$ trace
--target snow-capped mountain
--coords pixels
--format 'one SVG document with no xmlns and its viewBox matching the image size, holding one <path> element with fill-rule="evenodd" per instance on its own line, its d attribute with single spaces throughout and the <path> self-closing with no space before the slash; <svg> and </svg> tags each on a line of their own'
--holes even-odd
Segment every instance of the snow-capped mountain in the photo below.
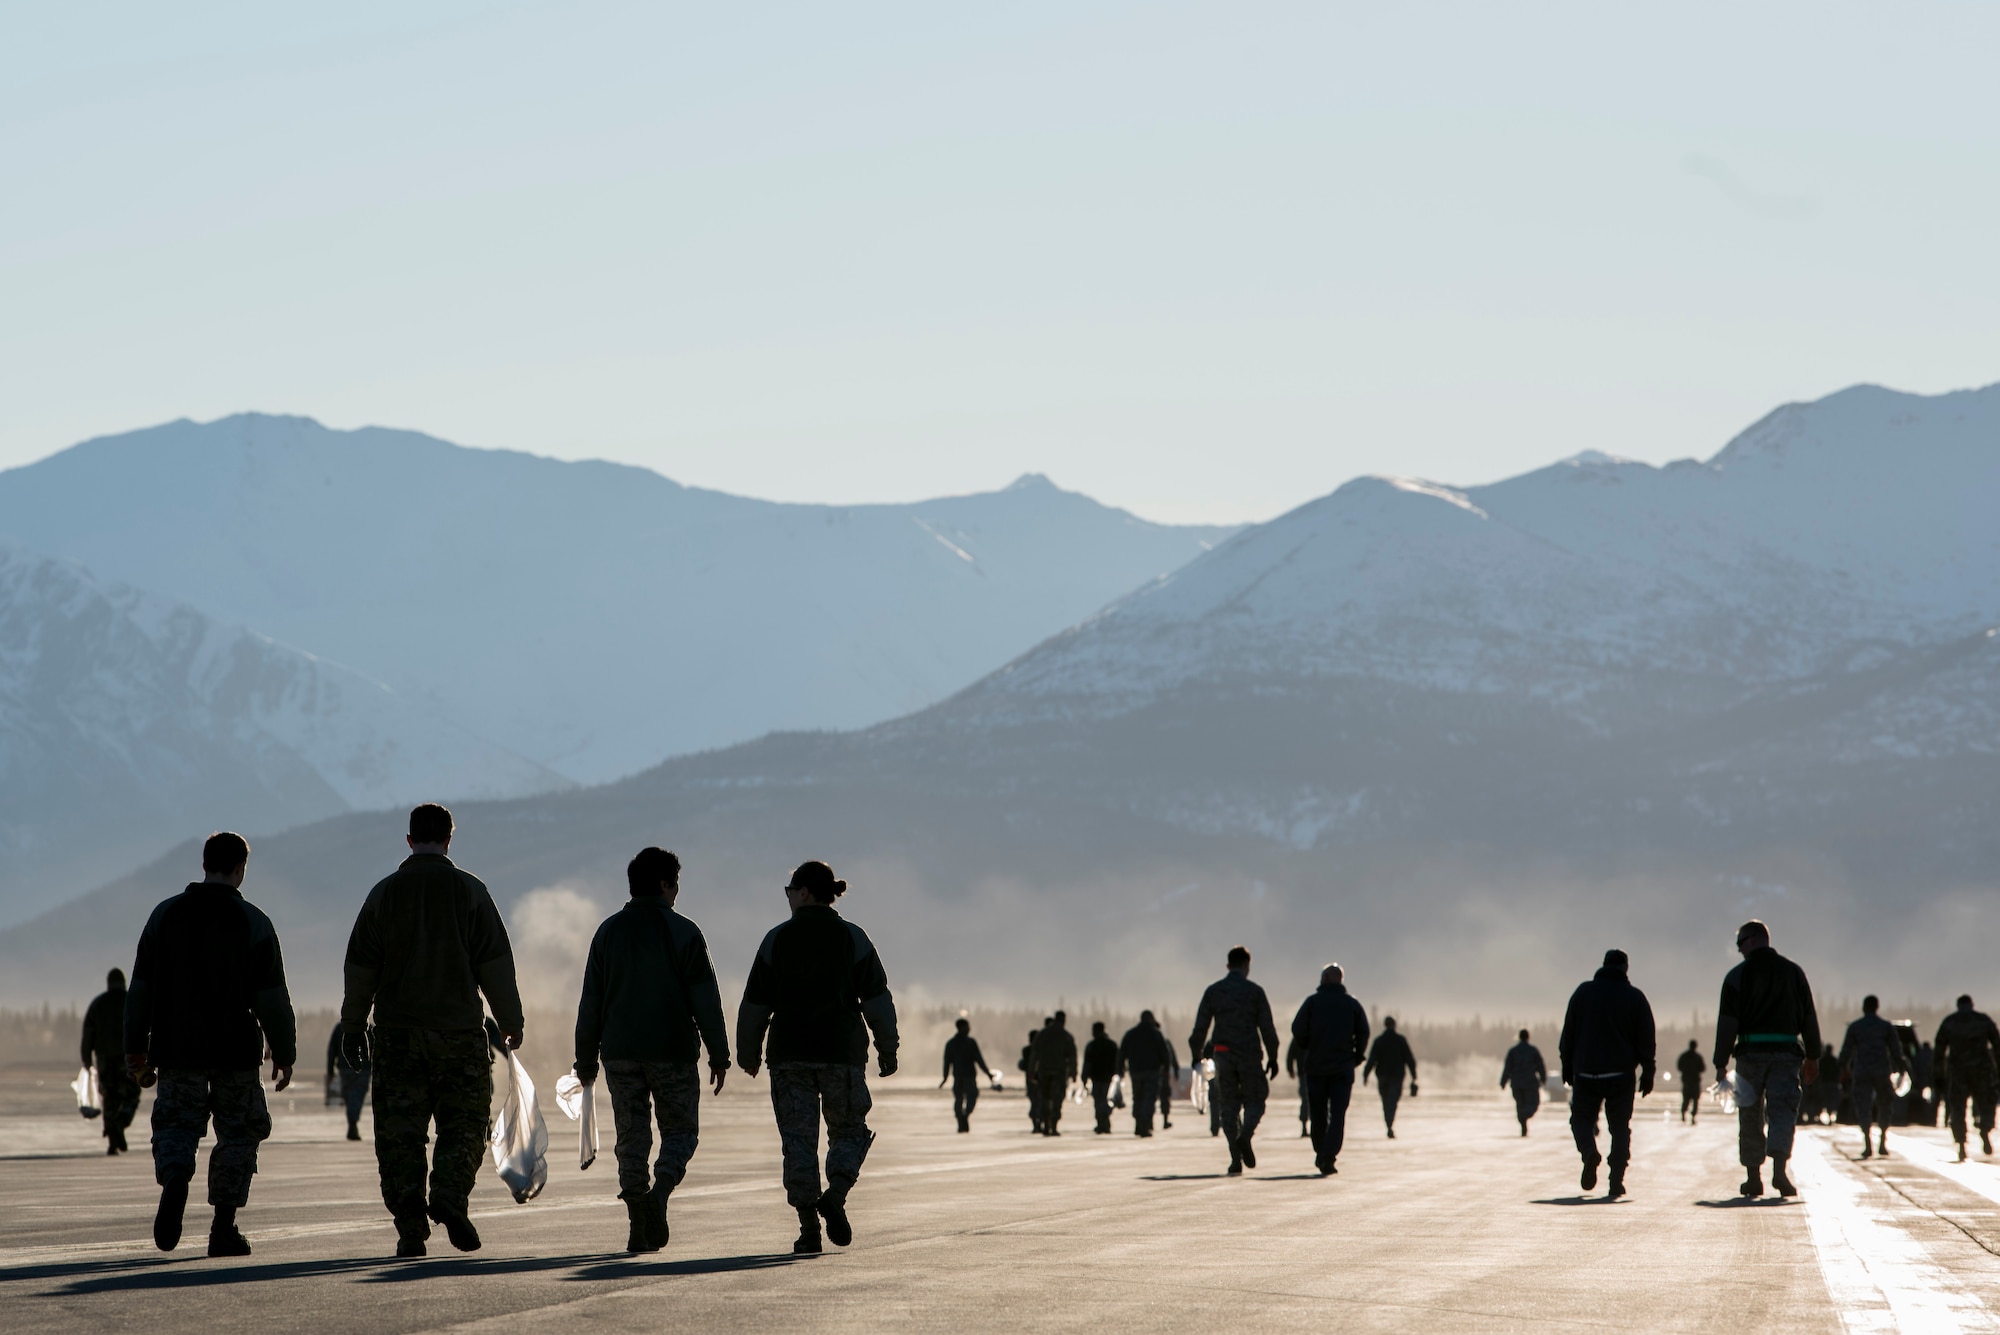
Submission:
<svg viewBox="0 0 2000 1335">
<path fill-rule="evenodd" d="M 0 546 L 0 854 L 0 922 L 25 917 L 194 833 L 226 827 L 261 833 L 351 810 L 446 796 L 504 798 L 563 786 L 560 776 L 462 729 L 368 678 L 162 598 L 98 580 L 75 564 Z"/>
<path fill-rule="evenodd" d="M 935 702 L 1145 581 L 1184 564 L 1231 530 L 1154 526 L 1029 475 L 1003 491 L 914 504 L 841 507 L 774 504 L 681 486 L 645 469 L 464 448 L 408 431 L 331 431 L 306 418 L 244 415 L 206 424 L 182 422 L 85 443 L 0 477 L 0 535 L 345 663 L 580 782 L 607 781 L 678 753 L 735 743 L 775 729 L 861 727 Z"/>
</svg>

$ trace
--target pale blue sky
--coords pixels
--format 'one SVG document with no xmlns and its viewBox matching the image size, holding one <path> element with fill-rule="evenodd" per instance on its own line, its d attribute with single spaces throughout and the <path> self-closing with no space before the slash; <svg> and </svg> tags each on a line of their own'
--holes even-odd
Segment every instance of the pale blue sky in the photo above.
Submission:
<svg viewBox="0 0 2000 1335">
<path fill-rule="evenodd" d="M 0 87 L 0 464 L 21 463 L 93 434 L 250 408 L 423 429 L 464 443 L 640 462 L 687 482 L 787 500 L 889 500 L 997 486 L 1030 469 L 1157 519 L 1262 519 L 1371 470 L 1480 482 L 1590 447 L 1657 460 L 1709 452 L 1771 406 L 1865 380 L 1930 392 L 2000 380 L 2000 7 L 1988 5 L 832 5 L 480 4 L 7 6 Z"/>
</svg>

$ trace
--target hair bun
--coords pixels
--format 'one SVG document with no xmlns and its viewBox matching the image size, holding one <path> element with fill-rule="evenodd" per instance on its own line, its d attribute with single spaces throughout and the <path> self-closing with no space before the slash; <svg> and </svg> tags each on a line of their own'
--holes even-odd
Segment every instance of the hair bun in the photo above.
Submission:
<svg viewBox="0 0 2000 1335">
<path fill-rule="evenodd" d="M 835 880 L 831 887 L 833 895 L 836 898 L 845 893 L 848 887 L 846 880 Z"/>
</svg>

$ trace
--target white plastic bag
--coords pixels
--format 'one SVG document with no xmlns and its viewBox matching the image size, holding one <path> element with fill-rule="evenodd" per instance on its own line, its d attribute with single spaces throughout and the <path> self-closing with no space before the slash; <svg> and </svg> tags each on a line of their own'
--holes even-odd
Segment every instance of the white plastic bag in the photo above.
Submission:
<svg viewBox="0 0 2000 1335">
<path fill-rule="evenodd" d="M 1720 1113 L 1726 1116 L 1734 1114 L 1738 1108 L 1735 1089 L 1732 1083 L 1726 1080 L 1719 1080 L 1710 1088 L 1710 1093 Z"/>
<path fill-rule="evenodd" d="M 1195 1112 L 1199 1114 L 1208 1112 L 1208 1086 L 1213 1077 L 1215 1069 L 1212 1059 L 1205 1059 L 1193 1065 L 1190 1086 L 1190 1098 Z"/>
<path fill-rule="evenodd" d="M 507 1052 L 510 1085 L 495 1122 L 491 1151 L 496 1170 L 518 1203 L 524 1203 L 540 1193 L 547 1180 L 548 1129 L 537 1105 L 535 1085 L 515 1052 Z"/>
<path fill-rule="evenodd" d="M 586 1170 L 594 1163 L 599 1147 L 594 1095 L 595 1085 L 585 1085 L 573 1072 L 560 1077 L 554 1090 L 558 1106 L 568 1119 L 579 1122 L 579 1170 Z"/>
<path fill-rule="evenodd" d="M 1122 1109 L 1126 1107 L 1126 1103 L 1123 1090 L 1123 1076 L 1114 1077 L 1110 1095 L 1110 1106 L 1115 1109 Z"/>
<path fill-rule="evenodd" d="M 102 1100 L 96 1076 L 92 1066 L 80 1067 L 78 1076 L 71 1086 L 77 1095 L 79 1113 L 86 1119 L 94 1119 L 100 1116 L 102 1111 Z"/>
</svg>

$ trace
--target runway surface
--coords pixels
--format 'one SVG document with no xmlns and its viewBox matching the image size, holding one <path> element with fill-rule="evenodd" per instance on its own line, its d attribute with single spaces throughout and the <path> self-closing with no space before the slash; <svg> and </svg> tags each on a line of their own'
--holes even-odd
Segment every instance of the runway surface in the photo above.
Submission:
<svg viewBox="0 0 2000 1335">
<path fill-rule="evenodd" d="M 62 1076 L 42 1072 L 0 1079 L 0 1331 L 620 1331 L 1351 1330 L 2000 1331 L 2000 1169 L 1990 1160 L 1955 1166 L 1942 1131 L 1892 1135 L 1893 1158 L 1861 1165 L 1852 1129 L 1802 1132 L 1799 1201 L 1738 1202 L 1732 1121 L 1662 1122 L 1663 1098 L 1642 1102 L 1628 1200 L 1583 1199 L 1562 1107 L 1546 1107 L 1522 1141 L 1502 1095 L 1432 1093 L 1404 1102 L 1396 1141 L 1385 1139 L 1373 1097 L 1357 1099 L 1338 1177 L 1318 1179 L 1287 1100 L 1274 1100 L 1254 1171 L 1226 1180 L 1222 1147 L 1189 1110 L 1152 1139 L 1091 1134 L 1087 1111 L 1072 1108 L 1056 1141 L 1031 1135 L 1018 1093 L 985 1097 L 968 1136 L 954 1133 L 948 1095 L 901 1081 L 876 1095 L 878 1142 L 851 1202 L 855 1244 L 796 1261 L 787 1252 L 796 1227 L 778 1184 L 778 1145 L 763 1079 L 704 1100 L 703 1144 L 671 1209 L 672 1242 L 656 1257 L 627 1256 L 606 1120 L 603 1155 L 587 1173 L 576 1170 L 575 1128 L 551 1110 L 551 1181 L 540 1199 L 516 1206 L 488 1169 L 473 1200 L 484 1249 L 460 1256 L 437 1233 L 428 1260 L 395 1262 L 369 1143 L 349 1144 L 314 1088 L 273 1099 L 276 1128 L 241 1222 L 256 1254 L 214 1262 L 201 1255 L 209 1213 L 198 1182 L 181 1250 L 162 1255 L 149 1242 L 153 1187 L 143 1110 L 130 1156 L 106 1160 L 91 1125 L 63 1110 Z"/>
</svg>

